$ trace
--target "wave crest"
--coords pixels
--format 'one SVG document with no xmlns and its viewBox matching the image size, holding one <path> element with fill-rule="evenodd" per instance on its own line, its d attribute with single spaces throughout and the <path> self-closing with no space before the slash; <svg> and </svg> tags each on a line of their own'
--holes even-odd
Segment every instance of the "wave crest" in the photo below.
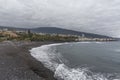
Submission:
<svg viewBox="0 0 120 80">
<path fill-rule="evenodd" d="M 70 68 L 63 63 L 62 64 L 59 57 L 55 52 L 53 46 L 55 47 L 56 46 L 64 44 L 62 43 L 58 44 L 56 44 L 44 45 L 40 47 L 34 48 L 33 47 L 30 51 L 32 56 L 38 60 L 39 61 L 43 63 L 45 67 L 46 67 L 53 71 L 54 72 L 54 76 L 59 80 L 110 80 L 104 76 L 105 75 L 94 73 L 93 73 L 87 69 L 85 68 L 73 69 L 75 68 Z M 111 80 L 120 80 L 118 79 L 109 79 Z M 56 61 L 58 58 L 59 62 Z M 65 44 L 67 44 L 66 42 Z"/>
</svg>

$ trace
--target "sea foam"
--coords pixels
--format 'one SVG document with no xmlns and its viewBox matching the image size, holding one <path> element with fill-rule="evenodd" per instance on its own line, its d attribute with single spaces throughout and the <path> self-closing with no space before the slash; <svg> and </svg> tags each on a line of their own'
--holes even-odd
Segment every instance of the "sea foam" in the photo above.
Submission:
<svg viewBox="0 0 120 80">
<path fill-rule="evenodd" d="M 30 51 L 32 56 L 35 58 L 39 61 L 43 63 L 45 67 L 46 67 L 53 71 L 54 73 L 54 77 L 55 77 L 59 80 L 110 80 L 103 75 L 99 73 L 95 73 L 95 74 L 88 70 L 89 69 L 83 68 L 74 69 L 76 68 L 70 68 L 63 63 L 62 62 L 60 58 L 60 56 L 58 56 L 54 50 L 54 48 L 52 47 L 58 46 L 64 44 L 69 44 L 67 43 L 58 43 L 60 44 L 56 44 L 44 45 L 40 47 L 34 48 L 33 47 Z M 60 62 L 60 63 L 56 61 L 57 58 Z M 110 79 L 113 80 L 120 80 L 118 79 Z"/>
</svg>

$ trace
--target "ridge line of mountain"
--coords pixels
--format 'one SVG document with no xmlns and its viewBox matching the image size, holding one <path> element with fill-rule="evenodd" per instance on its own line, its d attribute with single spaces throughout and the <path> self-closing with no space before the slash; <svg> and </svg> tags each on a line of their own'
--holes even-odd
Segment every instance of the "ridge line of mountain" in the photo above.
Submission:
<svg viewBox="0 0 120 80">
<path fill-rule="evenodd" d="M 85 32 L 77 31 L 66 29 L 54 27 L 45 27 L 31 28 L 22 28 L 10 27 L 0 26 L 0 29 L 7 28 L 9 30 L 21 30 L 19 31 L 23 30 L 23 31 L 27 30 L 31 30 L 32 32 L 41 33 L 45 33 L 54 34 L 52 33 L 59 34 L 64 34 L 75 35 L 82 36 L 84 34 L 85 37 L 92 38 L 112 38 L 112 37 L 98 34 L 90 33 Z"/>
</svg>

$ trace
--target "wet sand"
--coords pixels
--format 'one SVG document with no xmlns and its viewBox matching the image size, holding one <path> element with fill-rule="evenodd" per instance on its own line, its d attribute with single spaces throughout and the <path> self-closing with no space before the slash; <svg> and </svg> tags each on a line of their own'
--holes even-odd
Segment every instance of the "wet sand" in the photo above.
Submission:
<svg viewBox="0 0 120 80">
<path fill-rule="evenodd" d="M 42 63 L 38 61 L 31 56 L 29 51 L 31 48 L 41 46 L 41 45 L 53 43 L 54 42 L 14 42 L 9 41 L 5 42 L 1 42 L 0 45 L 0 80 L 56 80 L 53 75 L 54 75 L 54 73 L 48 69 L 44 67 Z"/>
</svg>

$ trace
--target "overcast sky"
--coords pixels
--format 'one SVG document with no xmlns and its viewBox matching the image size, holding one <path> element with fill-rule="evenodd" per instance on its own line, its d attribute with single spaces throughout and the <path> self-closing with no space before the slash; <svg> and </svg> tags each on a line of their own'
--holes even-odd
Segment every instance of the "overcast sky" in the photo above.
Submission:
<svg viewBox="0 0 120 80">
<path fill-rule="evenodd" d="M 118 37 L 120 37 L 120 0 L 0 0 L 0 25 L 9 26 L 23 27 L 27 28 L 32 27 L 57 27 L 75 30 L 101 34 Z"/>
</svg>

